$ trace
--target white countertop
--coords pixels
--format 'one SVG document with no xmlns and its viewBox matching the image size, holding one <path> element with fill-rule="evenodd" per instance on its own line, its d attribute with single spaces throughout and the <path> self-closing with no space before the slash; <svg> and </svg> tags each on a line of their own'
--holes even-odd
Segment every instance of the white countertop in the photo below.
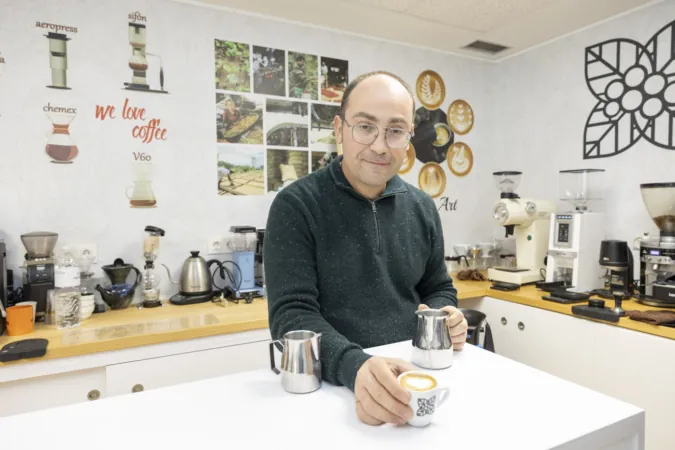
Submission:
<svg viewBox="0 0 675 450">
<path fill-rule="evenodd" d="M 273 450 L 308 447 L 318 450 L 376 448 L 398 449 L 427 448 L 438 444 L 452 450 L 505 449 L 584 449 L 641 450 L 644 433 L 644 411 L 635 407 L 467 344 L 463 351 L 455 353 L 453 367 L 432 373 L 452 390 L 448 402 L 435 413 L 434 423 L 425 428 L 384 426 L 372 427 L 361 424 L 355 415 L 353 394 L 346 389 L 325 383 L 319 391 L 304 395 L 288 394 L 282 390 L 279 377 L 267 370 L 248 372 L 0 419 L 0 448 L 13 450 L 54 449 L 83 450 L 100 449 L 195 449 L 253 448 L 256 443 Z M 410 359 L 411 343 L 407 342 L 367 350 L 372 354 Z"/>
</svg>

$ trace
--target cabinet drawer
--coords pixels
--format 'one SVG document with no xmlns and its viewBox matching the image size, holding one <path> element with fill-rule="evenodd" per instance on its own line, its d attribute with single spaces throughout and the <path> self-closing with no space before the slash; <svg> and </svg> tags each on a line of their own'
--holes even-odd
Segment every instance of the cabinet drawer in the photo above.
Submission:
<svg viewBox="0 0 675 450">
<path fill-rule="evenodd" d="M 95 368 L 86 370 L 20 380 L 0 384 L 0 417 L 54 407 L 100 399 L 106 395 L 106 368 Z"/>
<path fill-rule="evenodd" d="M 262 341 L 253 343 L 237 345 L 181 354 L 108 366 L 106 370 L 107 390 L 108 395 L 120 395 L 209 378 L 245 371 L 269 367 L 269 360 L 268 341 Z"/>
</svg>

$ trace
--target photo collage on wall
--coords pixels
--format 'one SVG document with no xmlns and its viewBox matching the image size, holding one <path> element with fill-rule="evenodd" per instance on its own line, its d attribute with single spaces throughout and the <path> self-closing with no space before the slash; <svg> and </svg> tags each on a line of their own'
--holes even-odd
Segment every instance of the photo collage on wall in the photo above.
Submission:
<svg viewBox="0 0 675 450">
<path fill-rule="evenodd" d="M 260 195 L 278 192 L 300 178 L 325 166 L 338 156 L 333 121 L 349 80 L 349 61 L 298 52 L 224 40 L 214 39 L 217 169 L 218 195 Z"/>
<path fill-rule="evenodd" d="M 457 140 L 456 136 L 464 136 L 472 130 L 474 123 L 474 112 L 469 103 L 462 99 L 455 100 L 449 105 L 447 112 L 441 109 L 446 97 L 446 89 L 444 81 L 437 72 L 426 70 L 418 76 L 415 88 L 417 96 L 421 103 L 415 114 L 415 133 L 408 147 L 406 156 L 398 174 L 404 174 L 411 171 L 417 159 L 423 164 L 418 175 L 418 187 L 433 198 L 441 196 L 446 189 L 447 179 L 445 168 L 456 177 L 464 177 L 471 172 L 474 162 L 473 152 L 467 143 Z"/>
</svg>

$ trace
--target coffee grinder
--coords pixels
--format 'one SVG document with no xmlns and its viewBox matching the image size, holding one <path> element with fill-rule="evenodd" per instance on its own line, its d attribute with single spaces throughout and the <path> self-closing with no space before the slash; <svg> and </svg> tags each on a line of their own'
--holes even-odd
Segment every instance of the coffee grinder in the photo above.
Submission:
<svg viewBox="0 0 675 450">
<path fill-rule="evenodd" d="M 605 236 L 604 214 L 589 209 L 589 201 L 602 200 L 602 192 L 604 169 L 577 169 L 559 171 L 559 199 L 572 205 L 569 210 L 551 215 L 551 224 L 549 237 L 546 276 L 546 282 L 563 282 L 563 286 L 569 286 L 568 291 L 587 292 L 603 287 L 602 272 L 597 263 L 597 245 Z"/>
<path fill-rule="evenodd" d="M 604 298 L 611 299 L 622 293 L 622 299 L 628 299 L 632 297 L 634 292 L 634 262 L 633 255 L 626 241 L 614 240 L 603 240 L 600 245 L 599 266 L 606 270 L 604 289 L 599 289 L 594 292 Z"/>
<path fill-rule="evenodd" d="M 58 234 L 51 232 L 33 232 L 21 235 L 22 242 L 27 252 L 25 256 L 23 284 L 24 301 L 35 301 L 37 305 L 35 318 L 36 322 L 43 322 L 45 319 L 45 313 L 47 305 L 47 297 L 49 289 L 54 289 L 54 258 L 53 251 L 58 239 Z"/>
<path fill-rule="evenodd" d="M 640 185 L 643 202 L 652 219 L 659 229 L 659 236 L 646 236 L 636 239 L 636 245 L 639 241 L 640 259 L 640 274 L 639 301 L 644 304 L 659 307 L 675 307 L 675 181 L 665 183 L 648 183 Z"/>
<path fill-rule="evenodd" d="M 496 184 L 501 193 L 501 199 L 494 205 L 493 219 L 506 228 L 506 237 L 515 233 L 516 239 L 516 267 L 496 267 L 488 269 L 488 279 L 499 282 L 520 285 L 533 283 L 544 279 L 543 272 L 548 244 L 551 215 L 556 209 L 555 203 L 549 201 L 524 198 L 520 198 L 516 192 L 522 173 L 514 171 L 503 171 L 493 173 Z"/>
<path fill-rule="evenodd" d="M 132 46 L 132 55 L 129 60 L 128 65 L 133 71 L 131 83 L 124 83 L 126 89 L 147 92 L 168 94 L 164 89 L 164 74 L 162 60 L 160 56 L 146 52 L 147 39 L 146 36 L 146 25 L 144 24 L 129 22 L 128 31 L 129 44 Z M 153 90 L 147 82 L 147 70 L 149 66 L 147 56 L 152 56 L 159 60 L 159 76 L 160 90 Z"/>
<path fill-rule="evenodd" d="M 255 271 L 255 253 L 258 240 L 256 228 L 251 226 L 232 226 L 230 229 L 231 236 L 228 240 L 228 246 L 232 252 L 232 261 L 235 268 L 233 272 L 235 285 L 231 286 L 234 292 L 230 294 L 235 300 L 244 299 L 249 302 L 255 297 L 262 297 L 263 293 L 262 285 L 256 282 Z"/>
</svg>

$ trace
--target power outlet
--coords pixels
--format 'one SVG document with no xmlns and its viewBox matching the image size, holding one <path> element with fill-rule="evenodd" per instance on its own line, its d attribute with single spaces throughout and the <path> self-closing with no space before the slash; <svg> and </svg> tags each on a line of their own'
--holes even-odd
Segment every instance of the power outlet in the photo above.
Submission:
<svg viewBox="0 0 675 450">
<path fill-rule="evenodd" d="M 226 238 L 222 236 L 213 236 L 208 239 L 207 248 L 207 253 L 210 255 L 215 255 L 228 253 Z"/>
</svg>

